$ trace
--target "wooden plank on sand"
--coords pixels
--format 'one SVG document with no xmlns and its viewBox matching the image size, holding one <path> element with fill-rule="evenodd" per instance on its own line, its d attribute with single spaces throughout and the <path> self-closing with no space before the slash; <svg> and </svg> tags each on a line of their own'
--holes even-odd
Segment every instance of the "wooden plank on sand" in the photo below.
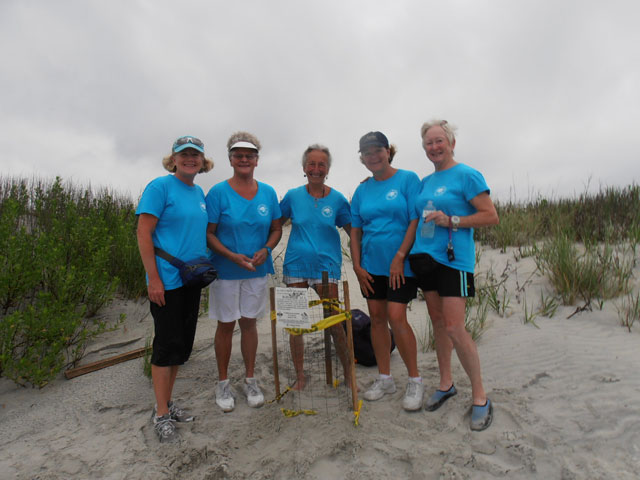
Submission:
<svg viewBox="0 0 640 480">
<path fill-rule="evenodd" d="M 86 365 L 66 370 L 64 374 L 67 379 L 69 379 L 120 363 L 144 356 L 148 348 L 150 351 L 152 347 L 143 347 L 138 349 L 94 362 L 90 363 Z"/>
</svg>

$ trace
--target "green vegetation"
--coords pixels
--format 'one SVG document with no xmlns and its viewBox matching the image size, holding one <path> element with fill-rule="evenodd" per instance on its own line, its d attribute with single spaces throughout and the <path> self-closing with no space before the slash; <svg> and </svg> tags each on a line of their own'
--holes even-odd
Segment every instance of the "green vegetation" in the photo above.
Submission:
<svg viewBox="0 0 640 480">
<path fill-rule="evenodd" d="M 476 241 L 504 251 L 508 246 L 519 247 L 530 246 L 539 241 L 562 234 L 566 235 L 570 241 L 591 244 L 613 239 L 617 244 L 625 240 L 635 244 L 640 241 L 640 186 L 633 185 L 623 188 L 608 187 L 593 195 L 584 193 L 575 199 L 563 199 L 551 200 L 539 198 L 525 203 L 511 202 L 507 203 L 495 202 L 500 219 L 500 224 L 491 228 L 477 229 L 475 233 Z"/>
<path fill-rule="evenodd" d="M 86 345 L 94 337 L 107 329 L 107 325 L 95 316 L 99 309 L 109 303 L 117 292 L 133 299 L 145 291 L 144 272 L 138 255 L 135 234 L 136 217 L 133 201 L 105 190 L 95 193 L 88 189 L 66 184 L 59 178 L 52 181 L 0 178 L 0 327 L 0 374 L 19 383 L 41 387 L 54 378 L 64 367 L 75 363 L 83 356 Z"/>
<path fill-rule="evenodd" d="M 494 227 L 476 229 L 475 241 L 506 252 L 507 247 L 515 247 L 513 254 L 516 262 L 525 257 L 534 257 L 538 273 L 547 276 L 553 288 L 551 293 L 540 293 L 539 307 L 527 302 L 526 291 L 532 280 L 530 275 L 522 284 L 516 279 L 515 300 L 523 303 L 524 323 L 538 327 L 535 321 L 538 316 L 553 317 L 561 301 L 563 305 L 578 305 L 573 314 L 596 307 L 602 309 L 605 301 L 624 296 L 616 306 L 621 325 L 630 330 L 635 321 L 640 319 L 640 294 L 633 294 L 633 270 L 637 263 L 637 251 L 640 240 L 640 186 L 632 185 L 624 188 L 605 188 L 595 195 L 583 194 L 575 199 L 548 200 L 542 198 L 522 204 L 512 202 L 505 204 L 495 202 L 501 223 Z M 504 318 L 511 309 L 512 299 L 505 285 L 513 270 L 508 261 L 505 269 L 497 278 L 491 267 L 487 272 L 475 272 L 476 297 L 467 300 L 465 326 L 474 339 L 480 338 L 486 326 L 488 308 Z M 428 321 L 427 326 L 418 334 L 418 341 L 423 352 L 435 347 L 431 325 Z M 476 250 L 476 261 L 478 265 L 481 255 L 481 249 Z"/>
</svg>

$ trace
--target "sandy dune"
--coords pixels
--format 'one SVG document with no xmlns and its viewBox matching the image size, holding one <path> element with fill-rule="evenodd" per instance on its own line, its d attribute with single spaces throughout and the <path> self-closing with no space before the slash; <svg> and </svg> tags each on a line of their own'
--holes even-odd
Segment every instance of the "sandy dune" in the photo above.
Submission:
<svg viewBox="0 0 640 480">
<path fill-rule="evenodd" d="M 524 323 L 523 306 L 539 303 L 540 291 L 549 291 L 546 281 L 535 273 L 532 259 L 515 260 L 514 254 L 487 250 L 482 253 L 480 271 L 492 270 L 498 276 L 507 268 L 510 308 L 504 318 L 490 310 L 487 330 L 478 342 L 486 388 L 496 407 L 493 425 L 485 432 L 473 433 L 469 430 L 470 385 L 456 358 L 454 365 L 459 394 L 436 412 L 406 413 L 400 406 L 407 374 L 397 352 L 392 355 L 392 371 L 399 387 L 397 394 L 363 406 L 358 428 L 348 407 L 290 419 L 282 415 L 278 403 L 250 410 L 239 392 L 235 411 L 224 415 L 215 405 L 213 392 L 216 378 L 212 339 L 215 326 L 204 316 L 200 322 L 193 357 L 180 372 L 174 396 L 198 415 L 194 424 L 180 424 L 181 443 L 159 446 L 149 421 L 154 398 L 149 380 L 142 373 L 142 358 L 69 380 L 61 378 L 41 390 L 20 388 L 5 379 L 0 380 L 0 478 L 28 479 L 100 478 L 105 479 L 189 478 L 198 479 L 381 479 L 385 478 L 434 479 L 538 478 L 543 479 L 637 479 L 640 465 L 640 324 L 630 333 L 619 325 L 614 302 L 606 302 L 603 309 L 580 313 L 567 320 L 576 307 L 560 307 L 553 318 L 537 317 L 537 327 Z M 120 302 L 102 314 L 114 320 L 121 311 L 127 312 L 127 323 L 119 331 L 107 334 L 89 348 L 88 362 L 140 347 L 153 328 L 146 303 Z M 274 397 L 269 320 L 265 318 L 259 322 L 260 341 L 257 374 L 269 399 Z M 437 368 L 434 351 L 419 352 L 419 366 L 429 393 L 438 384 Z M 426 307 L 422 300 L 411 303 L 410 320 L 418 337 L 426 330 Z M 236 334 L 230 375 L 238 393 L 243 370 Z M 357 367 L 358 382 L 363 388 L 376 376 L 376 368 Z M 365 308 L 354 279 L 350 278 L 352 308 Z"/>
</svg>

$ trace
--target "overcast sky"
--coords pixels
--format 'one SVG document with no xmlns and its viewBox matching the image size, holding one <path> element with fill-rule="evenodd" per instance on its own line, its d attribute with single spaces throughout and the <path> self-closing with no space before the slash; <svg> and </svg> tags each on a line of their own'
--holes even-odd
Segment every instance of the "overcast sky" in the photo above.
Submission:
<svg viewBox="0 0 640 480">
<path fill-rule="evenodd" d="M 331 148 L 334 159 L 327 183 L 349 197 L 368 172 L 358 159 L 358 139 L 369 130 L 382 130 L 399 149 L 393 165 L 416 171 L 421 178 L 434 170 L 421 148 L 420 127 L 425 120 L 443 117 L 458 127 L 456 159 L 483 172 L 495 200 L 572 196 L 602 186 L 625 186 L 638 181 L 640 170 L 640 3 L 636 1 L 489 0 L 299 1 L 270 0 L 198 1 L 138 0 L 0 0 L 0 143 L 2 175 L 60 177 L 74 182 L 114 188 L 137 198 L 148 181 L 165 173 L 160 163 L 175 138 L 186 133 L 200 137 L 217 167 L 195 179 L 205 190 L 232 175 L 225 149 L 227 138 L 236 130 L 250 130 L 264 145 L 255 178 L 274 186 L 281 198 L 288 189 L 305 183 L 299 157 L 309 144 L 319 142 Z"/>
</svg>

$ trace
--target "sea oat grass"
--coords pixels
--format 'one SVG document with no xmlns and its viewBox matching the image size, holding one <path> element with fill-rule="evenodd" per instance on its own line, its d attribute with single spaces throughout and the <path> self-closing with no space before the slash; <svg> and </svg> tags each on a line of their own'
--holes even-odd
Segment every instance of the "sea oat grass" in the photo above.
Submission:
<svg viewBox="0 0 640 480">
<path fill-rule="evenodd" d="M 0 373 L 21 384 L 44 385 L 64 367 L 77 361 L 83 354 L 87 342 L 108 327 L 94 315 L 109 303 L 117 292 L 132 298 L 144 292 L 144 273 L 137 254 L 134 205 L 131 200 L 104 190 L 95 194 L 89 189 L 62 182 L 59 177 L 52 181 L 1 177 L 0 182 L 0 366 Z"/>
</svg>

